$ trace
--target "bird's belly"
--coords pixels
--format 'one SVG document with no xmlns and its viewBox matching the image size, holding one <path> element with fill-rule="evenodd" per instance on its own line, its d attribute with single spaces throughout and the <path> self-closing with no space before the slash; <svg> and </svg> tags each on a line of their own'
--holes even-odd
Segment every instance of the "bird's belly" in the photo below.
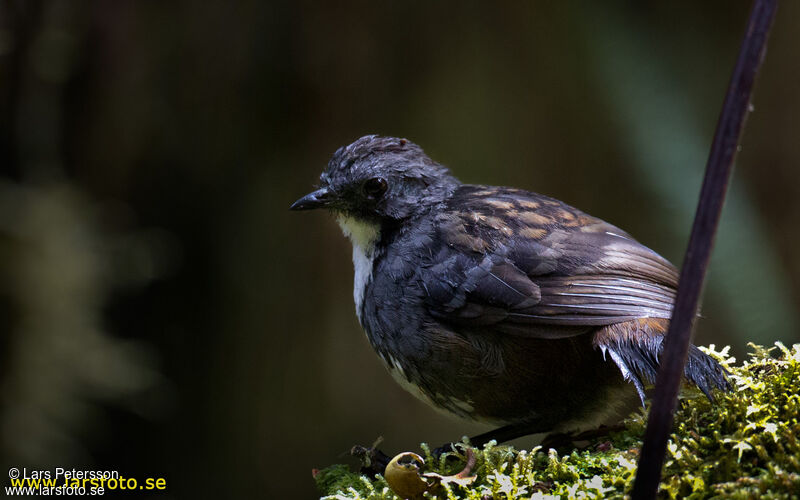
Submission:
<svg viewBox="0 0 800 500">
<path fill-rule="evenodd" d="M 405 390 L 440 413 L 447 415 L 494 425 L 502 425 L 505 421 L 475 414 L 475 409 L 470 399 L 460 399 L 454 395 L 441 392 L 433 392 L 417 382 L 410 379 L 401 362 L 395 358 L 381 356 L 387 369 L 395 381 Z"/>
<path fill-rule="evenodd" d="M 593 422 L 614 411 L 618 401 L 628 401 L 618 391 L 635 399 L 635 392 L 631 386 L 625 383 L 613 362 L 604 360 L 601 353 L 593 349 L 589 338 L 554 340 L 531 339 L 503 335 L 495 337 L 497 343 L 475 342 L 479 349 L 456 349 L 457 353 L 437 351 L 438 348 L 454 349 L 453 345 L 437 348 L 437 342 L 430 343 L 434 350 L 425 356 L 432 361 L 421 363 L 382 354 L 388 369 L 400 385 L 423 401 L 435 408 L 465 419 L 496 425 L 528 423 L 542 428 L 542 432 L 563 428 L 577 426 L 576 422 Z M 489 353 L 496 358 L 493 365 L 488 367 L 486 357 Z"/>
</svg>

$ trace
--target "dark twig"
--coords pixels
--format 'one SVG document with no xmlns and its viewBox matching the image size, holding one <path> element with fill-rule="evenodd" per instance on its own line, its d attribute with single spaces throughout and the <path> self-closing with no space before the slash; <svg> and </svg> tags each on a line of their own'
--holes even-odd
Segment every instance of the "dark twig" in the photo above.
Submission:
<svg viewBox="0 0 800 500">
<path fill-rule="evenodd" d="M 634 500 L 655 498 L 660 480 L 667 442 L 673 422 L 673 414 L 687 356 L 689 342 L 707 267 L 745 117 L 748 111 L 753 83 L 764 56 L 766 41 L 777 7 L 777 0 L 755 0 L 749 18 L 745 35 L 718 122 L 707 165 L 696 214 L 680 278 L 674 310 L 667 335 L 640 457 L 638 470 L 632 494 Z"/>
</svg>

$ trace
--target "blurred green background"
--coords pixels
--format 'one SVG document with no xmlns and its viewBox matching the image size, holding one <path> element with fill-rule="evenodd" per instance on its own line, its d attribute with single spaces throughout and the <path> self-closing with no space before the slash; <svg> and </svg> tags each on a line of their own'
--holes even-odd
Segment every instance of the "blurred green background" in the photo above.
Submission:
<svg viewBox="0 0 800 500">
<path fill-rule="evenodd" d="M 333 151 L 364 133 L 407 136 L 468 182 L 518 186 L 554 196 L 620 226 L 679 265 L 684 251 L 710 141 L 744 27 L 750 2 L 423 2 L 173 2 L 0 0 L 0 425 L 2 466 L 103 468 L 135 477 L 167 477 L 169 491 L 157 498 L 306 498 L 315 495 L 310 469 L 342 461 L 348 448 L 384 436 L 387 451 L 413 449 L 421 440 L 439 444 L 481 429 L 436 414 L 396 386 L 368 345 L 354 318 L 350 246 L 329 215 L 289 213 L 288 205 L 310 189 Z M 800 2 L 782 2 L 748 122 L 710 272 L 696 342 L 729 345 L 741 358 L 747 343 L 798 342 L 800 315 Z"/>
</svg>

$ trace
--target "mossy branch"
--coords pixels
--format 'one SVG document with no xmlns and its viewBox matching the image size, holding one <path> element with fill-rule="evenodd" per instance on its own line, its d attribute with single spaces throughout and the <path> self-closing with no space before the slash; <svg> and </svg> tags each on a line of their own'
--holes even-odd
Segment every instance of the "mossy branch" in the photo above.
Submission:
<svg viewBox="0 0 800 500">
<path fill-rule="evenodd" d="M 800 343 L 788 348 L 777 342 L 775 347 L 769 349 L 751 344 L 753 351 L 748 360 L 737 366 L 726 348 L 716 352 L 713 345 L 705 351 L 720 361 L 731 373 L 730 377 L 735 389 L 729 393 L 716 393 L 717 402 L 713 404 L 695 390 L 688 390 L 681 397 L 669 443 L 659 496 L 665 498 L 706 498 L 710 497 L 779 499 L 793 497 L 800 488 Z M 470 499 L 501 498 L 621 498 L 631 493 L 647 412 L 642 411 L 627 418 L 624 429 L 567 454 L 537 447 L 528 451 L 490 444 L 476 452 L 475 482 L 468 487 L 445 485 L 433 493 L 425 493 L 424 498 Z M 399 499 L 381 476 L 369 478 L 350 471 L 346 465 L 334 465 L 317 473 L 316 480 L 323 496 L 334 499 Z M 464 467 L 464 460 L 434 460 L 425 445 L 426 471 L 445 475 L 454 474 Z"/>
</svg>

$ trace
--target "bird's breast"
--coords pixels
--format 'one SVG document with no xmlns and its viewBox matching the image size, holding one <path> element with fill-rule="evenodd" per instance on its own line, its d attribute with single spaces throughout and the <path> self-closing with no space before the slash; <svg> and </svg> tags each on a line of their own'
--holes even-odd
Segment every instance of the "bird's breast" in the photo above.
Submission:
<svg viewBox="0 0 800 500">
<path fill-rule="evenodd" d="M 375 258 L 375 250 L 380 234 L 380 228 L 378 224 L 340 215 L 338 222 L 344 234 L 350 239 L 353 246 L 352 256 L 354 267 L 354 282 L 353 295 L 357 316 L 362 326 L 365 325 L 362 317 L 365 294 L 372 277 Z"/>
<path fill-rule="evenodd" d="M 359 246 L 354 245 L 352 258 L 354 266 L 354 278 L 353 295 L 357 317 L 363 327 L 364 323 L 362 316 L 363 312 L 363 306 L 367 287 L 372 279 L 372 271 L 374 258 Z"/>
</svg>

